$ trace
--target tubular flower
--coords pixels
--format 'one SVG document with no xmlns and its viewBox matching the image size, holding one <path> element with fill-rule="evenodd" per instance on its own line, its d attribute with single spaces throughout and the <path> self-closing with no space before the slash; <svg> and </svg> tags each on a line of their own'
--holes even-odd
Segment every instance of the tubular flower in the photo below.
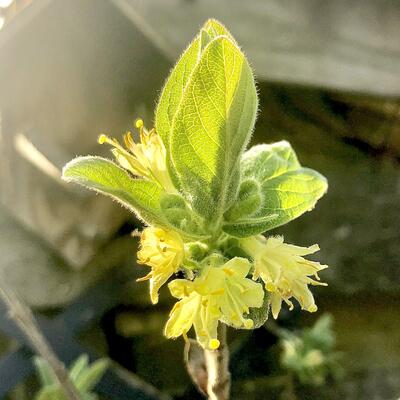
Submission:
<svg viewBox="0 0 400 400">
<path fill-rule="evenodd" d="M 307 260 L 303 256 L 315 253 L 319 250 L 319 246 L 315 245 L 308 247 L 304 247 L 296 246 L 284 243 L 282 237 L 271 237 L 267 239 L 261 235 L 254 237 L 246 238 L 241 240 L 241 246 L 254 260 L 254 271 L 253 278 L 256 279 L 260 278 L 264 281 L 266 290 L 270 292 L 271 306 L 271 310 L 274 318 L 277 318 L 281 308 L 282 301 L 286 301 L 291 311 L 293 308 L 293 304 L 289 298 L 294 297 L 304 310 L 311 312 L 317 311 L 317 307 L 308 285 L 325 285 L 327 284 L 319 282 L 318 272 L 328 267 L 319 263 Z"/>
<path fill-rule="evenodd" d="M 142 278 L 138 279 L 138 281 L 150 280 L 150 295 L 152 303 L 155 304 L 158 302 L 158 292 L 161 286 L 176 272 L 183 261 L 184 257 L 184 244 L 182 239 L 176 232 L 170 231 L 166 231 L 160 228 L 148 227 L 143 230 L 141 237 L 141 247 L 137 254 L 138 263 L 147 265 L 152 268 L 149 274 Z"/>
<path fill-rule="evenodd" d="M 157 182 L 168 191 L 172 192 L 176 191 L 169 175 L 166 163 L 166 150 L 161 138 L 154 129 L 149 131 L 145 128 L 141 119 L 135 122 L 136 127 L 139 131 L 140 143 L 135 143 L 130 131 L 124 135 L 124 142 L 126 149 L 114 138 L 110 138 L 102 133 L 97 141 L 101 144 L 107 143 L 114 147 L 111 151 L 118 162 L 123 168 L 129 171 L 134 175 L 144 177 Z"/>
<path fill-rule="evenodd" d="M 217 337 L 218 320 L 238 328 L 252 328 L 254 324 L 250 318 L 246 318 L 243 314 L 248 314 L 250 307 L 261 307 L 263 303 L 264 293 L 262 285 L 246 278 L 251 266 L 247 259 L 236 257 L 219 267 L 206 267 L 201 276 L 192 281 L 184 280 L 175 280 L 168 285 L 173 296 L 181 300 L 174 305 L 165 328 L 165 335 L 169 338 L 175 338 L 181 335 L 185 336 L 193 325 L 199 342 L 204 348 L 217 349 L 220 344 Z"/>
</svg>

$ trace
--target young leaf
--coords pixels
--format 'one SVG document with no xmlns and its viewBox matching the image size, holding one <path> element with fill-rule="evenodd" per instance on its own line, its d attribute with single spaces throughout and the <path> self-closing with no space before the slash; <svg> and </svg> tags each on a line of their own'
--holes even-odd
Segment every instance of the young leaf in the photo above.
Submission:
<svg viewBox="0 0 400 400">
<path fill-rule="evenodd" d="M 42 385 L 44 386 L 53 385 L 57 383 L 57 379 L 49 365 L 47 361 L 40 357 L 34 357 L 33 360 L 35 366 L 38 372 L 39 377 Z"/>
<path fill-rule="evenodd" d="M 69 375 L 72 382 L 75 382 L 78 377 L 79 377 L 80 373 L 84 371 L 87 367 L 89 363 L 89 358 L 87 354 L 83 354 L 77 358 L 74 362 L 70 369 Z"/>
<path fill-rule="evenodd" d="M 74 182 L 96 191 L 110 196 L 132 211 L 139 215 L 144 221 L 158 225 L 165 225 L 160 208 L 160 198 L 164 190 L 155 183 L 144 179 L 134 179 L 129 176 L 127 172 L 118 166 L 110 160 L 99 157 L 86 156 L 76 158 L 67 164 L 63 170 L 63 179 L 69 182 Z"/>
<path fill-rule="evenodd" d="M 238 183 L 239 171 L 239 158 L 250 137 L 254 125 L 257 107 L 257 95 L 252 72 L 244 56 L 235 43 L 225 36 L 218 36 L 205 47 L 198 64 L 195 68 L 187 85 L 173 123 L 170 141 L 171 158 L 180 181 L 180 185 L 187 197 L 191 199 L 194 207 L 201 215 L 214 218 L 217 225 L 221 216 L 235 197 Z"/>
<path fill-rule="evenodd" d="M 155 125 L 157 133 L 160 135 L 166 148 L 169 149 L 169 143 L 172 121 L 182 98 L 182 94 L 186 86 L 191 74 L 197 63 L 200 49 L 200 38 L 198 35 L 185 51 L 175 66 L 166 82 L 159 99 L 155 115 Z"/>
<path fill-rule="evenodd" d="M 265 323 L 268 319 L 270 307 L 270 296 L 269 294 L 266 290 L 265 292 L 263 304 L 260 308 L 250 308 L 248 315 L 248 318 L 252 319 L 254 323 L 253 329 L 257 329 L 264 325 Z"/>
<path fill-rule="evenodd" d="M 212 19 L 207 20 L 204 25 L 202 29 L 206 31 L 212 40 L 218 36 L 225 36 L 229 38 L 233 43 L 237 44 L 235 40 L 231 34 L 226 28 L 225 26 L 215 19 L 210 18 Z"/>
<path fill-rule="evenodd" d="M 233 42 L 234 40 L 231 35 L 224 26 L 214 19 L 209 19 L 204 25 L 200 32 L 190 44 L 184 52 L 172 70 L 161 93 L 157 106 L 155 114 L 155 127 L 158 134 L 160 135 L 167 150 L 167 164 L 171 178 L 175 186 L 179 188 L 179 182 L 172 164 L 169 152 L 172 123 L 181 101 L 184 92 L 192 73 L 199 61 L 202 53 L 207 44 L 213 39 L 218 36 L 223 35 L 230 37 Z"/>
<path fill-rule="evenodd" d="M 261 204 L 259 210 L 251 216 L 233 223 L 227 223 L 222 227 L 225 232 L 237 237 L 244 237 L 258 234 L 287 223 L 314 207 L 317 201 L 327 190 L 327 179 L 314 170 L 301 167 L 293 150 L 288 142 L 283 141 L 270 145 L 259 145 L 252 148 L 243 155 L 241 166 L 243 179 L 255 179 L 260 186 L 261 198 Z"/>
<path fill-rule="evenodd" d="M 86 368 L 85 370 L 81 372 L 75 383 L 78 390 L 83 393 L 91 391 L 102 377 L 106 370 L 109 366 L 109 359 L 99 359 Z"/>
<path fill-rule="evenodd" d="M 169 149 L 169 140 L 172 124 L 172 122 L 182 98 L 183 93 L 189 80 L 190 76 L 201 57 L 201 54 L 207 44 L 213 39 L 218 36 L 224 35 L 229 37 L 233 42 L 234 39 L 224 26 L 214 19 L 210 19 L 205 23 L 200 32 L 190 44 L 184 52 L 172 70 L 161 93 L 157 106 L 155 116 L 155 125 L 157 133 L 160 135 L 166 148 Z"/>
<path fill-rule="evenodd" d="M 181 233 L 185 237 L 198 239 L 201 235 L 191 231 L 189 226 L 184 230 L 186 225 L 181 223 L 181 221 L 172 221 L 165 217 L 165 213 L 161 206 L 163 197 L 167 195 L 165 191 L 157 184 L 148 180 L 142 179 L 135 179 L 129 176 L 127 172 L 118 166 L 110 160 L 99 157 L 86 156 L 77 158 L 68 163 L 63 170 L 63 179 L 70 182 L 74 182 L 96 191 L 110 196 L 135 213 L 147 223 L 162 227 L 169 229 L 173 228 Z"/>
<path fill-rule="evenodd" d="M 261 202 L 261 198 L 260 189 L 257 182 L 252 179 L 241 181 L 236 201 L 230 209 L 224 214 L 224 218 L 228 221 L 233 222 L 239 219 L 244 218 L 256 212 L 260 208 Z"/>
<path fill-rule="evenodd" d="M 163 214 L 165 218 L 172 226 L 185 232 L 189 232 L 193 234 L 193 235 L 204 236 L 204 232 L 202 227 L 203 223 L 199 217 L 190 210 L 187 203 L 181 195 L 167 193 L 162 195 L 160 201 L 160 206 Z"/>
<path fill-rule="evenodd" d="M 60 388 L 57 386 L 48 386 L 42 389 L 35 395 L 34 400 L 66 400 L 64 395 Z"/>
</svg>

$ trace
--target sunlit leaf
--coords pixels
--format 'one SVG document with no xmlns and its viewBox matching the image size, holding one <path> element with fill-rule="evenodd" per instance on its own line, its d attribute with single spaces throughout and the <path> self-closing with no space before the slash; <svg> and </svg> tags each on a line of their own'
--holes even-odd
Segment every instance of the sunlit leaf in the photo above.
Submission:
<svg viewBox="0 0 400 400">
<path fill-rule="evenodd" d="M 198 212 L 207 217 L 213 217 L 213 224 L 218 227 L 219 219 L 236 194 L 239 174 L 239 158 L 252 133 L 257 107 L 257 96 L 252 72 L 244 56 L 235 43 L 225 36 L 219 36 L 206 46 L 186 88 L 173 123 L 170 146 L 172 162 L 179 178 L 182 189 Z"/>
<path fill-rule="evenodd" d="M 66 165 L 63 170 L 63 179 L 70 182 L 74 182 L 111 197 L 136 214 L 147 223 L 166 228 L 173 228 L 181 232 L 183 236 L 194 237 L 200 237 L 199 229 L 193 231 L 190 224 L 186 225 L 184 221 L 165 215 L 165 211 L 162 206 L 162 200 L 167 194 L 159 185 L 151 181 L 143 179 L 136 179 L 132 177 L 124 170 L 110 160 L 99 157 L 86 156 L 76 158 Z"/>
<path fill-rule="evenodd" d="M 86 187 L 110 196 L 135 213 L 148 223 L 153 223 L 159 225 L 165 224 L 161 216 L 160 203 L 160 198 L 164 190 L 157 183 L 142 179 L 134 179 L 128 175 L 128 173 L 110 160 L 98 157 L 87 156 L 77 158 L 68 163 L 63 170 L 63 179 L 70 182 L 74 182 L 82 185 Z"/>
<path fill-rule="evenodd" d="M 255 179 L 260 186 L 261 202 L 259 210 L 250 216 L 238 221 L 225 223 L 223 231 L 238 237 L 244 237 L 261 233 L 284 224 L 298 217 L 305 212 L 311 210 L 327 190 L 327 182 L 325 177 L 311 169 L 301 167 L 293 150 L 288 142 L 284 141 L 269 145 L 259 145 L 252 148 L 243 155 L 241 166 L 243 179 Z"/>
<path fill-rule="evenodd" d="M 214 19 L 209 19 L 204 25 L 199 33 L 186 49 L 172 70 L 165 84 L 160 96 L 155 113 L 155 125 L 157 133 L 161 136 L 163 142 L 167 149 L 167 161 L 169 172 L 174 183 L 178 188 L 179 184 L 173 165 L 171 163 L 169 151 L 170 145 L 170 138 L 173 120 L 177 112 L 190 77 L 201 58 L 201 54 L 208 43 L 217 36 L 224 35 L 230 37 L 233 42 L 233 38 L 224 26 Z"/>
</svg>

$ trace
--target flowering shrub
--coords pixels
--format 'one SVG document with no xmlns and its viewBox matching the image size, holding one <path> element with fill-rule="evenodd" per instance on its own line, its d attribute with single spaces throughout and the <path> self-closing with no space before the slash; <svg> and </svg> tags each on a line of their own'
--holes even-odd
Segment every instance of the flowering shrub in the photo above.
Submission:
<svg viewBox="0 0 400 400">
<path fill-rule="evenodd" d="M 252 329 L 265 323 L 269 308 L 277 319 L 283 300 L 292 310 L 294 298 L 305 311 L 314 312 L 318 309 L 308 285 L 320 285 L 318 272 L 327 266 L 303 258 L 319 249 L 317 245 L 305 248 L 284 243 L 282 237 L 263 237 L 262 233 L 287 223 L 314 207 L 316 202 L 327 190 L 327 180 L 316 171 L 302 167 L 289 143 L 285 141 L 255 146 L 246 151 L 255 123 L 258 105 L 257 92 L 251 68 L 235 40 L 222 24 L 209 19 L 185 51 L 171 72 L 162 91 L 155 113 L 155 128 L 147 131 L 142 120 L 137 120 L 136 127 L 139 131 L 139 140 L 135 141 L 131 132 L 124 136 L 125 148 L 116 140 L 101 134 L 99 142 L 111 145 L 116 162 L 104 158 L 89 156 L 76 158 L 66 165 L 63 171 L 63 178 L 110 196 L 135 213 L 147 226 L 142 233 L 138 261 L 152 268 L 142 280 L 149 280 L 151 301 L 157 304 L 159 288 L 180 271 L 185 279 L 172 279 L 168 285 L 172 296 L 178 299 L 165 326 L 165 334 L 168 338 L 185 337 L 194 328 L 198 342 L 204 349 L 217 349 L 220 345 L 217 330 L 218 324 L 225 324 L 235 328 Z"/>
</svg>

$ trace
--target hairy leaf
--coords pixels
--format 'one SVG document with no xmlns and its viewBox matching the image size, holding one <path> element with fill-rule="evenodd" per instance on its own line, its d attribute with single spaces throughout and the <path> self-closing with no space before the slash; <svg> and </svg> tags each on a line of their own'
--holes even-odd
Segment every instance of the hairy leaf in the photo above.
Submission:
<svg viewBox="0 0 400 400">
<path fill-rule="evenodd" d="M 205 47 L 198 64 L 195 68 L 184 92 L 181 103 L 174 118 L 170 142 L 171 157 L 184 193 L 191 200 L 194 207 L 201 215 L 214 218 L 213 224 L 218 225 L 220 217 L 235 197 L 238 183 L 239 171 L 239 158 L 250 137 L 254 125 L 257 106 L 257 96 L 252 72 L 244 56 L 234 42 L 226 36 L 218 36 Z"/>
<path fill-rule="evenodd" d="M 172 127 L 172 123 L 182 99 L 183 95 L 192 73 L 200 60 L 202 52 L 208 43 L 217 36 L 224 35 L 230 37 L 233 41 L 233 38 L 224 26 L 214 19 L 209 19 L 204 25 L 200 32 L 190 44 L 184 52 L 172 70 L 161 93 L 157 106 L 155 114 L 155 125 L 157 133 L 160 135 L 167 150 L 167 162 L 169 171 L 172 179 L 176 187 L 179 187 L 179 182 L 176 176 L 170 157 L 170 138 Z"/>
<path fill-rule="evenodd" d="M 200 32 L 190 44 L 184 52 L 172 70 L 168 78 L 162 91 L 157 105 L 155 119 L 156 131 L 161 137 L 168 150 L 169 146 L 169 138 L 172 125 L 172 122 L 182 98 L 184 90 L 195 67 L 201 58 L 201 54 L 207 44 L 213 39 L 218 36 L 224 35 L 230 37 L 233 42 L 233 38 L 224 26 L 214 19 L 210 19 L 205 23 Z"/>
<path fill-rule="evenodd" d="M 70 182 L 74 182 L 101 193 L 110 196 L 135 213 L 147 223 L 179 231 L 185 237 L 198 238 L 202 235 L 194 233 L 190 224 L 185 225 L 185 221 L 182 221 L 177 218 L 166 218 L 165 211 L 161 205 L 163 200 L 167 194 L 159 185 L 151 181 L 143 179 L 134 179 L 124 170 L 110 160 L 99 157 L 86 156 L 77 158 L 68 163 L 63 170 L 63 179 Z"/>
<path fill-rule="evenodd" d="M 160 225 L 165 225 L 160 208 L 160 198 L 164 190 L 157 183 L 142 179 L 134 179 L 128 175 L 128 173 L 110 160 L 98 157 L 87 156 L 77 158 L 68 163 L 63 170 L 63 179 L 70 182 L 74 182 L 82 185 L 86 187 L 110 196 L 132 211 L 139 215 L 145 222 Z"/>
<path fill-rule="evenodd" d="M 252 148 L 243 155 L 241 166 L 243 179 L 255 179 L 259 184 L 261 196 L 260 209 L 249 217 L 230 223 L 226 223 L 223 227 L 224 231 L 234 236 L 243 237 L 255 235 L 287 223 L 314 207 L 317 201 L 327 191 L 327 182 L 325 177 L 311 169 L 301 167 L 293 150 L 288 142 L 283 141 L 270 145 L 259 145 Z"/>
</svg>

